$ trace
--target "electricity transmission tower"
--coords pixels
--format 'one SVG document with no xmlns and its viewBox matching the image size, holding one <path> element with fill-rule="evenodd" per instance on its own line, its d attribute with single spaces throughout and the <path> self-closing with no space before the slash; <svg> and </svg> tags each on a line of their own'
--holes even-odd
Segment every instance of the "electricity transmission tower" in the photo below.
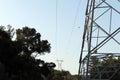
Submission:
<svg viewBox="0 0 120 80">
<path fill-rule="evenodd" d="M 62 71 L 60 70 L 62 70 L 62 66 L 63 60 L 56 60 L 58 64 L 58 70 Z"/>
<path fill-rule="evenodd" d="M 100 69 L 101 63 L 99 63 L 100 62 L 106 57 L 110 55 L 113 55 L 115 59 L 116 58 L 120 57 L 120 0 L 89 0 L 87 1 L 86 14 L 84 28 L 82 44 L 81 49 L 79 64 L 78 80 L 111 80 L 120 69 L 120 67 L 116 68 L 115 67 L 117 66 L 109 66 L 105 65 L 104 68 Z M 92 59 L 93 60 L 95 60 L 96 57 L 98 60 L 98 63 L 93 66 L 97 67 L 97 71 L 96 73 L 92 72 L 90 72 L 91 67 L 93 67 Z M 110 67 L 113 69 L 111 74 L 107 74 L 110 73 L 109 68 Z M 104 77 L 104 75 L 107 75 L 107 77 Z M 116 63 L 119 64 L 120 64 L 120 63 Z"/>
</svg>

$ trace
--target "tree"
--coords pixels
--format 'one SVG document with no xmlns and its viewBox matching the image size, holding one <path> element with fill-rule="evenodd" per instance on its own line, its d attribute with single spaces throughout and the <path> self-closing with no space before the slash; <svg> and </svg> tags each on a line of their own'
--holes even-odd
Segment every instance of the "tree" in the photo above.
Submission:
<svg viewBox="0 0 120 80">
<path fill-rule="evenodd" d="M 52 74 L 53 75 L 48 76 L 46 80 L 78 80 L 78 75 L 72 75 L 69 71 L 61 70 L 63 71 L 55 70 L 54 70 Z"/>
<path fill-rule="evenodd" d="M 46 80 L 73 80 L 71 76 L 72 76 L 69 71 L 61 70 L 63 71 L 56 70 L 52 71 L 52 75 L 51 73 L 47 78 L 46 76 Z"/>
<path fill-rule="evenodd" d="M 13 29 L 9 24 L 8 28 L 9 26 L 8 30 L 5 30 L 4 26 L 1 26 L 0 31 L 0 61 L 5 67 L 5 69 L 4 80 L 43 80 L 43 77 L 41 76 L 48 76 L 51 72 L 51 71 L 55 66 L 55 64 L 51 62 L 52 63 L 47 63 L 42 60 L 38 59 L 36 59 L 36 56 L 39 55 L 47 53 L 51 52 L 50 51 L 50 43 L 46 40 L 40 40 L 41 36 L 39 32 L 38 34 L 34 28 L 23 27 L 22 29 L 17 29 L 16 32 L 16 40 L 12 40 L 13 35 L 14 33 Z"/>
<path fill-rule="evenodd" d="M 90 71 L 90 77 L 94 79 L 101 79 L 99 78 L 104 79 L 115 80 L 119 80 L 120 72 L 120 62 L 119 57 L 115 56 L 117 57 L 112 56 L 115 54 L 106 54 L 106 56 L 103 56 L 105 57 L 100 60 L 100 58 L 95 56 L 91 57 L 92 64 L 89 73 Z"/>
<path fill-rule="evenodd" d="M 49 44 L 47 40 L 43 40 L 39 39 L 41 38 L 41 36 L 39 32 L 38 34 L 34 28 L 23 27 L 22 29 L 17 29 L 16 32 L 17 38 L 16 39 L 17 41 L 21 41 L 23 45 L 22 47 L 24 52 L 28 53 L 26 55 L 30 56 L 31 54 L 35 52 L 35 53 L 40 54 L 45 54 L 43 53 L 47 52 L 49 53 L 50 51 L 50 47 L 51 49 L 50 44 L 50 42 Z"/>
</svg>

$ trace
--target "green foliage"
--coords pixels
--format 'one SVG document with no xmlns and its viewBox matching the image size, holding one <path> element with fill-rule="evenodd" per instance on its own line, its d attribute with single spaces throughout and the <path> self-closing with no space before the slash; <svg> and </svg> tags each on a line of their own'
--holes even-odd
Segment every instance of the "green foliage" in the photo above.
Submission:
<svg viewBox="0 0 120 80">
<path fill-rule="evenodd" d="M 24 52 L 28 53 L 26 55 L 30 56 L 31 54 L 35 52 L 35 53 L 44 54 L 46 52 L 50 53 L 48 52 L 50 52 L 50 47 L 51 49 L 50 44 L 50 42 L 49 44 L 47 40 L 43 40 L 39 39 L 41 38 L 41 36 L 39 32 L 38 34 L 34 28 L 23 27 L 22 29 L 17 29 L 16 32 L 17 38 L 16 39 L 17 41 L 21 41 L 23 45 L 22 47 Z"/>
<path fill-rule="evenodd" d="M 77 75 L 73 75 L 69 73 L 71 72 L 63 70 L 62 71 L 56 70 L 54 70 L 51 75 L 50 75 L 45 79 L 48 80 L 78 80 Z"/>
<path fill-rule="evenodd" d="M 119 80 L 120 72 L 120 61 L 119 57 L 114 57 L 113 54 L 108 54 L 103 58 L 101 59 L 95 56 L 91 57 L 91 61 L 92 61 L 91 67 L 89 71 L 90 75 L 90 77 L 95 79 L 99 79 L 101 75 L 102 80 L 103 79 L 106 79 L 111 78 L 113 80 Z"/>
<path fill-rule="evenodd" d="M 41 36 L 39 32 L 38 34 L 34 28 L 23 27 L 22 29 L 17 29 L 16 34 L 16 40 L 13 41 L 11 36 L 13 36 L 13 30 L 9 24 L 9 26 L 8 30 L 5 30 L 4 26 L 1 26 L 0 33 L 0 61 L 5 67 L 5 72 L 3 78 L 5 80 L 44 80 L 43 77 L 43 76 L 46 77 L 50 74 L 51 74 L 51 72 L 55 66 L 55 64 L 53 63 L 47 63 L 42 60 L 34 58 L 36 57 L 31 55 L 33 54 L 39 55 L 42 54 L 49 53 L 50 51 L 50 43 L 46 40 L 41 40 L 40 38 Z"/>
<path fill-rule="evenodd" d="M 48 76 L 46 80 L 72 80 L 70 79 L 71 77 L 71 73 L 70 75 L 69 71 L 67 71 L 61 70 L 63 71 L 54 70 L 51 75 Z"/>
</svg>

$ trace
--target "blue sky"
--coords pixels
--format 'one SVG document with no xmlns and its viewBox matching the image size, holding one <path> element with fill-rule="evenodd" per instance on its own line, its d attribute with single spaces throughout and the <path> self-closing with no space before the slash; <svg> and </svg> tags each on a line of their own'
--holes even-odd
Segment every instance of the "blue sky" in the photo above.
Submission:
<svg viewBox="0 0 120 80">
<path fill-rule="evenodd" d="M 32 27 L 34 27 L 37 31 L 41 33 L 42 37 L 42 39 L 47 39 L 51 44 L 51 53 L 44 55 L 39 56 L 39 58 L 44 60 L 47 62 L 55 62 L 57 66 L 56 68 L 56 70 L 58 66 L 56 60 L 63 60 L 62 67 L 62 69 L 67 70 L 68 70 L 73 74 L 78 74 L 79 58 L 81 47 L 82 38 L 84 23 L 85 16 L 86 2 L 87 0 L 4 0 L 0 0 L 0 25 L 6 26 L 9 24 L 15 28 L 21 28 L 25 26 Z M 118 15 L 114 14 L 116 15 L 112 14 L 117 17 L 113 17 L 113 23 L 115 24 L 112 24 L 113 28 L 114 29 L 117 25 L 119 22 Z M 113 4 L 112 0 L 108 0 L 111 4 L 119 10 L 120 10 L 120 7 L 118 2 L 119 1 L 115 0 Z M 58 1 L 57 6 L 57 17 L 56 14 L 56 1 Z M 106 21 L 101 21 L 101 25 L 102 24 Z M 80 1 L 80 5 L 79 2 L 79 1 Z M 102 11 L 97 11 L 100 12 Z"/>
<path fill-rule="evenodd" d="M 55 62 L 57 66 L 57 64 L 56 60 L 63 60 L 62 67 L 62 69 L 67 70 L 68 70 L 73 74 L 77 74 L 78 72 L 79 58 L 80 52 L 80 48 L 83 30 L 84 18 L 86 3 L 87 0 L 63 0 L 58 0 L 57 10 L 57 23 L 56 22 L 56 2 L 57 0 L 0 0 L 0 25 L 1 25 L 5 26 L 9 24 L 15 28 L 21 28 L 25 26 L 32 27 L 34 27 L 37 31 L 41 33 L 42 37 L 42 39 L 47 39 L 51 44 L 51 54 L 42 55 L 39 57 L 47 62 Z M 80 1 L 80 4 L 78 8 L 78 6 L 79 2 Z M 56 68 L 57 69 L 58 65 Z M 75 17 L 76 15 L 76 19 Z M 56 23 L 57 25 L 56 27 Z M 57 28 L 57 32 L 56 30 Z"/>
</svg>

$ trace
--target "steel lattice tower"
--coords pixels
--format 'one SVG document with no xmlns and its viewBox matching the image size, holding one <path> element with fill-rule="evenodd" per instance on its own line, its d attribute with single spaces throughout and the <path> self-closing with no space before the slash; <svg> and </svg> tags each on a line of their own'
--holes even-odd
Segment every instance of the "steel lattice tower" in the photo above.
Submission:
<svg viewBox="0 0 120 80">
<path fill-rule="evenodd" d="M 58 70 L 61 71 L 62 71 L 62 66 L 63 60 L 56 60 L 58 64 Z"/>
<path fill-rule="evenodd" d="M 81 49 L 79 65 L 78 80 L 111 80 L 111 78 L 120 70 L 120 66 L 116 71 L 112 65 L 113 69 L 113 71 L 114 73 L 110 75 L 106 74 L 109 72 L 107 64 L 103 70 L 101 70 L 99 69 L 100 63 L 97 63 L 98 71 L 98 72 L 93 75 L 91 75 L 93 74 L 89 71 L 93 63 L 91 62 L 92 58 L 93 58 L 97 57 L 98 61 L 102 61 L 104 57 L 108 57 L 109 55 L 109 54 L 114 56 L 116 58 L 120 57 L 120 1 L 118 0 L 88 0 L 87 2 L 85 22 L 84 26 L 83 39 Z M 108 77 L 104 78 L 103 77 L 104 75 L 108 75 Z M 91 77 L 92 76 L 94 77 Z"/>
</svg>

